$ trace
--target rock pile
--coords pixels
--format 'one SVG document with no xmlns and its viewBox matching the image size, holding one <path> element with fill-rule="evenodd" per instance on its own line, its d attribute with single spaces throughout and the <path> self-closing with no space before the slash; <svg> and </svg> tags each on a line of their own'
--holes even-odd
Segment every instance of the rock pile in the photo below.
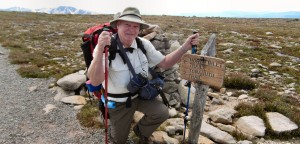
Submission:
<svg viewBox="0 0 300 144">
<path fill-rule="evenodd" d="M 177 64 L 167 70 L 160 69 L 156 69 L 157 72 L 162 72 L 165 78 L 164 81 L 165 81 L 163 89 L 163 91 L 168 100 L 170 105 L 175 107 L 178 108 L 180 107 L 181 99 L 178 90 L 178 85 L 180 81 L 178 72 L 177 71 L 179 67 Z M 178 45 L 178 47 L 171 49 L 171 46 L 170 41 L 165 35 L 161 34 L 163 32 L 162 31 L 159 26 L 155 25 L 151 25 L 150 28 L 145 30 L 141 32 L 140 36 L 142 36 L 147 39 L 151 41 L 155 48 L 163 54 L 166 55 L 177 49 L 181 45 Z"/>
</svg>

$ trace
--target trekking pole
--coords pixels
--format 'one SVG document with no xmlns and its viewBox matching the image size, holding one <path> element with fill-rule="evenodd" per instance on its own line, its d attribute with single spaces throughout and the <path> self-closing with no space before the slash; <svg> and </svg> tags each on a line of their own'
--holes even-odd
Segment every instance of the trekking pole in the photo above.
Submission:
<svg viewBox="0 0 300 144">
<path fill-rule="evenodd" d="M 188 87 L 188 96 L 186 106 L 186 110 L 184 120 L 184 125 L 183 140 L 183 144 L 185 143 L 186 128 L 188 120 L 188 113 L 189 107 L 190 93 L 191 85 L 191 81 L 189 81 L 184 85 Z M 197 50 L 196 47 L 197 49 L 197 45 L 192 45 L 192 52 L 190 53 L 195 54 L 196 54 Z M 193 34 L 197 33 L 198 32 L 194 31 Z"/>
<path fill-rule="evenodd" d="M 107 106 L 108 100 L 108 94 L 107 96 L 108 90 L 108 48 L 106 45 L 105 50 L 105 93 L 104 91 L 105 99 L 105 136 L 106 144 L 108 144 L 108 104 Z"/>
<path fill-rule="evenodd" d="M 108 52 L 109 46 L 105 46 L 104 50 L 105 52 L 105 89 L 104 93 L 105 99 L 105 106 L 104 104 L 105 108 L 105 143 L 108 144 Z M 110 29 L 105 28 L 102 30 L 107 31 Z"/>
</svg>

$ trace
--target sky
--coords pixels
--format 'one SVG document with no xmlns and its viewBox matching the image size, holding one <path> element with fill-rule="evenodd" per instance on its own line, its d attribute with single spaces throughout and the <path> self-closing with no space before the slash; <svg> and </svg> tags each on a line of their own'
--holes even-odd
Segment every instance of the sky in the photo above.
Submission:
<svg viewBox="0 0 300 144">
<path fill-rule="evenodd" d="M 0 0 L 0 9 L 3 9 L 13 7 L 20 7 L 32 9 L 47 8 L 55 8 L 59 6 L 72 6 L 78 9 L 82 9 L 105 14 L 113 14 L 121 11 L 128 6 L 132 6 L 136 7 L 140 10 L 141 14 L 152 15 L 163 15 L 161 14 L 169 15 L 173 15 L 185 13 L 200 13 L 215 12 L 234 11 L 257 12 L 273 12 L 296 11 L 300 11 L 300 0 Z"/>
</svg>

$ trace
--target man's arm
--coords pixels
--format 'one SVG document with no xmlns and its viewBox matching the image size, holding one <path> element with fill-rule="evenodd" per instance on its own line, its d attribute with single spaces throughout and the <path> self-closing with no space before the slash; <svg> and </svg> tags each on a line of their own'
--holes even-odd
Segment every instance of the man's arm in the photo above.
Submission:
<svg viewBox="0 0 300 144">
<path fill-rule="evenodd" d="M 181 47 L 169 54 L 165 56 L 165 57 L 158 65 L 158 67 L 165 69 L 167 69 L 171 67 L 178 62 L 183 55 L 184 54 L 193 47 L 191 46 L 194 45 L 198 45 L 199 42 L 198 37 L 199 39 L 199 34 L 197 33 L 188 37 L 185 42 Z"/>
<path fill-rule="evenodd" d="M 98 43 L 95 48 L 93 54 L 93 59 L 90 66 L 89 67 L 87 74 L 88 78 L 90 79 L 91 83 L 93 86 L 97 86 L 101 84 L 104 80 L 105 77 L 104 76 L 103 57 L 103 53 L 104 49 L 105 46 L 110 45 L 111 39 L 111 33 L 106 31 L 104 31 L 99 35 L 98 42 Z"/>
<path fill-rule="evenodd" d="M 94 49 L 94 57 L 88 69 L 87 74 L 88 78 L 90 79 L 91 83 L 93 86 L 97 86 L 101 84 L 104 80 L 104 76 L 103 59 L 103 49 L 99 48 L 97 44 L 95 51 Z"/>
</svg>

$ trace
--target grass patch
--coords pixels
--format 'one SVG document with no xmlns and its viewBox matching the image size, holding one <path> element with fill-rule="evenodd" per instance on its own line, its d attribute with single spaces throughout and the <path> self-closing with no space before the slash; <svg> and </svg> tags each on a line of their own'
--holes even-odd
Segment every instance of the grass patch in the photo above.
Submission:
<svg viewBox="0 0 300 144">
<path fill-rule="evenodd" d="M 296 88 L 295 88 L 297 93 L 300 94 L 300 86 L 296 86 Z"/>
<path fill-rule="evenodd" d="M 276 91 L 274 90 L 272 90 L 268 88 L 261 88 L 256 91 L 256 92 L 250 94 L 253 96 L 260 99 L 261 101 L 266 102 L 277 102 L 277 101 L 286 103 L 286 104 L 299 107 L 299 104 L 295 98 L 287 96 L 282 96 L 278 95 Z"/>
<path fill-rule="evenodd" d="M 291 56 L 300 57 L 300 52 L 299 54 L 300 48 L 300 46 L 294 46 L 292 47 L 284 47 L 284 49 L 282 51 L 283 53 Z"/>
<path fill-rule="evenodd" d="M 239 141 L 246 140 L 247 140 L 247 137 L 242 133 L 237 131 L 233 131 L 235 132 L 230 133 L 235 139 Z"/>
<path fill-rule="evenodd" d="M 260 99 L 260 100 L 265 102 L 268 101 L 274 101 L 276 98 L 277 92 L 273 90 L 267 89 L 269 88 L 265 88 L 263 89 L 259 89 L 255 92 L 251 93 L 251 95 L 255 97 Z"/>
<path fill-rule="evenodd" d="M 31 52 L 29 49 L 25 49 L 19 48 L 21 49 L 12 49 L 9 55 L 10 60 L 12 64 L 29 64 L 36 65 L 38 67 L 47 66 L 45 65 L 55 64 L 51 61 L 46 59 L 46 61 L 40 51 L 35 51 L 31 50 Z"/>
<path fill-rule="evenodd" d="M 257 87 L 258 84 L 254 81 L 252 80 L 247 76 L 241 73 L 232 73 L 227 76 L 225 76 L 224 81 L 224 86 L 227 88 L 238 89 L 251 90 Z"/>
<path fill-rule="evenodd" d="M 5 47 L 12 49 L 15 48 L 24 48 L 25 46 L 25 45 L 19 42 L 15 41 L 13 41 L 5 39 L 6 40 L 1 41 L 2 46 Z"/>
<path fill-rule="evenodd" d="M 274 71 L 278 71 L 280 73 L 286 73 L 290 75 L 291 76 L 292 76 L 297 80 L 299 80 L 300 78 L 299 71 L 296 70 L 290 67 L 286 67 L 284 66 L 282 67 L 271 67 L 270 70 Z"/>
<path fill-rule="evenodd" d="M 103 128 L 104 126 L 99 122 L 98 118 L 100 115 L 100 111 L 97 106 L 97 101 L 93 101 L 93 104 L 89 103 L 83 106 L 83 107 L 77 115 L 77 118 L 82 126 L 86 127 L 95 128 Z"/>
<path fill-rule="evenodd" d="M 39 78 L 49 78 L 51 74 L 49 72 L 45 71 L 43 71 L 38 67 L 34 65 L 31 65 L 27 66 L 21 66 L 21 67 L 17 69 L 17 72 L 23 77 Z"/>
<path fill-rule="evenodd" d="M 264 103 L 255 104 L 245 103 L 241 103 L 239 104 L 234 108 L 239 112 L 236 115 L 236 117 L 240 117 L 252 115 L 259 116 L 257 117 L 263 118 L 265 117 L 265 113 L 264 106 L 262 104 Z"/>
<path fill-rule="evenodd" d="M 20 48 L 15 48 L 13 49 L 12 49 L 9 55 L 9 58 L 12 64 L 27 64 L 31 61 L 30 60 L 31 55 L 28 49 Z"/>
</svg>

